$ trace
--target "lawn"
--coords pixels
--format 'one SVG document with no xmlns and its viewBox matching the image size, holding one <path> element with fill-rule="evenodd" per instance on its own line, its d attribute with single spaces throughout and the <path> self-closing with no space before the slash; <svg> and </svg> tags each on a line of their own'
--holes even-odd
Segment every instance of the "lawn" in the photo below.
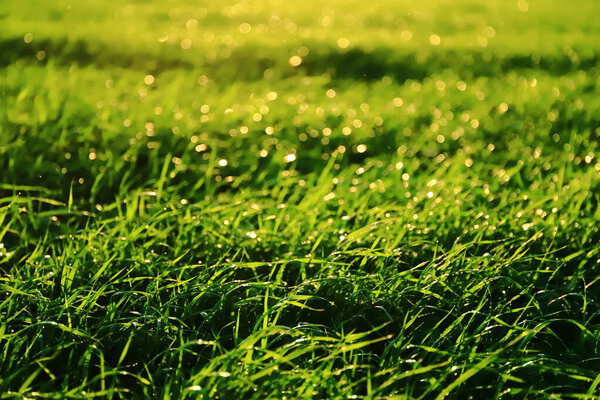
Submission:
<svg viewBox="0 0 600 400">
<path fill-rule="evenodd" d="M 110 399 L 600 399 L 600 29 L 596 0 L 506 0 L 254 1 L 131 0 L 127 1 L 7 0 L 0 8 L 0 398 Z"/>
</svg>

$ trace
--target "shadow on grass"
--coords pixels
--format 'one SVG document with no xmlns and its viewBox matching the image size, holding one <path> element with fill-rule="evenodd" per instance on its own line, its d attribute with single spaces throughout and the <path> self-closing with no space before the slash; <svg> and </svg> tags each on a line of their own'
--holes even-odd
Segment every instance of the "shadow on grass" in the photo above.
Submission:
<svg viewBox="0 0 600 400">
<path fill-rule="evenodd" d="M 45 52 L 42 62 L 50 60 L 60 65 L 71 65 L 137 69 L 158 73 L 167 70 L 205 68 L 213 79 L 264 80 L 265 69 L 273 69 L 282 72 L 285 77 L 298 74 L 317 75 L 328 74 L 334 79 L 344 79 L 370 81 L 387 76 L 401 82 L 411 79 L 420 80 L 444 70 L 452 69 L 465 79 L 481 76 L 494 76 L 517 70 L 529 70 L 544 71 L 553 75 L 559 75 L 578 70 L 588 70 L 597 66 L 600 60 L 599 54 L 578 55 L 574 53 L 560 53 L 540 55 L 530 54 L 511 54 L 499 55 L 487 50 L 468 50 L 410 51 L 397 48 L 379 48 L 372 50 L 356 48 L 345 51 L 320 42 L 310 43 L 311 52 L 297 69 L 288 66 L 286 49 L 276 49 L 247 45 L 234 50 L 229 56 L 208 60 L 203 50 L 183 52 L 175 47 L 163 47 L 132 50 L 124 46 L 110 46 L 99 41 L 72 40 L 67 38 L 51 39 L 42 38 L 26 44 L 20 36 L 0 40 L 0 66 L 6 66 L 19 60 L 35 63 L 39 62 L 36 57 L 41 50 Z"/>
</svg>

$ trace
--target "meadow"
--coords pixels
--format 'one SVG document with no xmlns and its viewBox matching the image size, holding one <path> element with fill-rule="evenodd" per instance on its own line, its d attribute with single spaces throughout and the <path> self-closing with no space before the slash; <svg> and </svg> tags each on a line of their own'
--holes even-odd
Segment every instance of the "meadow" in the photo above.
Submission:
<svg viewBox="0 0 600 400">
<path fill-rule="evenodd" d="M 141 398 L 172 399 L 600 399 L 600 30 L 597 0 L 505 0 L 255 1 L 127 1 L 7 0 L 0 8 L 0 398 L 43 399 Z"/>
</svg>

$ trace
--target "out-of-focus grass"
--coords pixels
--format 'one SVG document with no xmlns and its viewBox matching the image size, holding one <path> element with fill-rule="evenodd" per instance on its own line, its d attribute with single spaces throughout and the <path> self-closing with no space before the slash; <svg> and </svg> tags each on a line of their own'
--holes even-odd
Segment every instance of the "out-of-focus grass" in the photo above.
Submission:
<svg viewBox="0 0 600 400">
<path fill-rule="evenodd" d="M 236 2 L 54 2 L 10 1 L 1 5 L 0 212 L 0 390 L 4 397 L 75 398 L 108 397 L 203 398 L 598 398 L 600 354 L 599 138 L 600 114 L 596 2 L 583 0 L 570 4 L 552 1 L 474 2 L 465 0 L 414 2 Z"/>
<path fill-rule="evenodd" d="M 205 67 L 212 70 L 210 74 L 228 79 L 244 77 L 261 78 L 266 67 L 276 77 L 291 74 L 288 58 L 298 54 L 306 60 L 301 67 L 316 75 L 329 71 L 353 78 L 363 79 L 363 74 L 422 78 L 423 73 L 449 68 L 467 74 L 474 69 L 476 73 L 495 73 L 499 70 L 530 66 L 564 72 L 565 67 L 576 69 L 582 63 L 589 66 L 597 62 L 597 44 L 600 40 L 596 19 L 596 1 L 579 0 L 576 6 L 556 1 L 493 1 L 484 3 L 471 1 L 427 1 L 418 3 L 407 1 L 380 1 L 376 7 L 361 1 L 345 1 L 326 6 L 317 1 L 296 2 L 177 2 L 158 5 L 154 2 L 113 2 L 89 1 L 79 5 L 62 0 L 39 6 L 33 1 L 10 2 L 4 6 L 2 45 L 5 49 L 0 60 L 5 64 L 19 58 L 34 58 L 38 51 L 45 51 L 49 58 L 68 65 L 73 63 L 131 67 L 158 71 L 176 67 Z"/>
</svg>

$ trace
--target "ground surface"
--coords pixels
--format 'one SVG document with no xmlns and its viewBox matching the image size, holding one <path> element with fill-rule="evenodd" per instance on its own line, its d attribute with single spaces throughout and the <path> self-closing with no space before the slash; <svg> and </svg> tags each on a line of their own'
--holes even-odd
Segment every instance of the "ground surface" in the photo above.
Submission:
<svg viewBox="0 0 600 400">
<path fill-rule="evenodd" d="M 0 387 L 1 397 L 102 398 L 340 399 L 599 398 L 600 378 L 600 149 L 600 28 L 596 1 L 315 1 L 84 1 L 9 0 L 0 6 Z"/>
</svg>

